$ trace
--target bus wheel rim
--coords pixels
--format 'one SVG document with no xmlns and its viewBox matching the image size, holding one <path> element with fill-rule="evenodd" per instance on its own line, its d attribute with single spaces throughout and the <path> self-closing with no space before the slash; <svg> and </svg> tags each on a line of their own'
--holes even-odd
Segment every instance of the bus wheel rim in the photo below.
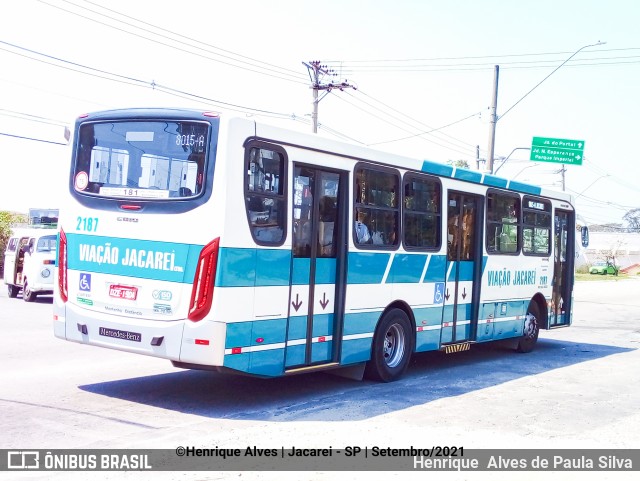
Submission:
<svg viewBox="0 0 640 481">
<path fill-rule="evenodd" d="M 399 365 L 404 357 L 405 345 L 405 340 L 404 331 L 401 325 L 397 324 L 394 324 L 386 331 L 383 348 L 383 355 L 385 363 L 389 368 L 393 368 Z"/>
<path fill-rule="evenodd" d="M 525 319 L 524 334 L 525 338 L 530 339 L 534 338 L 537 330 L 537 320 L 535 316 L 531 314 L 527 314 Z"/>
</svg>

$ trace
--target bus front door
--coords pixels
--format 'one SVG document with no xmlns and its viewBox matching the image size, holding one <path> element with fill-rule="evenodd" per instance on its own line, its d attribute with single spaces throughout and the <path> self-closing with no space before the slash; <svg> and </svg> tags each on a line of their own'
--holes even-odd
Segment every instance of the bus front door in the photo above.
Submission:
<svg viewBox="0 0 640 481">
<path fill-rule="evenodd" d="M 448 196 L 447 223 L 447 264 L 441 339 L 441 345 L 461 343 L 474 340 L 477 326 L 477 311 L 474 300 L 477 296 L 476 289 L 479 285 L 479 278 L 478 259 L 481 259 L 481 243 L 482 236 L 478 234 L 481 227 L 481 220 L 478 213 L 482 212 L 480 197 L 454 192 L 449 192 Z"/>
<path fill-rule="evenodd" d="M 569 325 L 571 316 L 565 313 L 570 313 L 571 305 L 570 287 L 572 282 L 573 268 L 575 237 L 574 219 L 573 213 L 556 209 L 554 217 L 554 255 L 553 274 L 552 297 L 549 320 L 549 328 Z"/>
<path fill-rule="evenodd" d="M 292 197 L 292 265 L 285 367 L 288 372 L 334 362 L 338 359 L 338 338 L 341 332 L 342 319 L 341 315 L 344 298 L 344 265 L 346 242 L 344 224 L 344 197 L 347 178 L 346 173 L 324 170 L 310 166 L 294 165 Z"/>
</svg>

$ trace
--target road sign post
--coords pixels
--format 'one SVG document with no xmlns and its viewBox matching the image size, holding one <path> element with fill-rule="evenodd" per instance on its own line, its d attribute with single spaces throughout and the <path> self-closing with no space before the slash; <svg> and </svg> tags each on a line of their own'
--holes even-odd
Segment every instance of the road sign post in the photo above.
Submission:
<svg viewBox="0 0 640 481">
<path fill-rule="evenodd" d="M 549 162 L 576 165 L 582 165 L 584 146 L 584 141 L 578 140 L 539 137 L 533 137 L 530 160 L 534 161 Z"/>
</svg>

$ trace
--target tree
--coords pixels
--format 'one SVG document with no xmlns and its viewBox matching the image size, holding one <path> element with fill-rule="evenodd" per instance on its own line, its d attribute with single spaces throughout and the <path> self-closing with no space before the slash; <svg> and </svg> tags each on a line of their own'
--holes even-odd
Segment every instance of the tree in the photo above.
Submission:
<svg viewBox="0 0 640 481">
<path fill-rule="evenodd" d="M 11 234 L 12 228 L 15 224 L 24 223 L 27 221 L 25 214 L 18 214 L 6 211 L 0 211 L 0 271 L 3 271 L 4 253 L 8 240 Z"/>
<path fill-rule="evenodd" d="M 470 168 L 468 161 L 460 159 L 461 160 L 452 161 L 454 160 L 449 160 L 448 159 L 447 164 L 457 167 L 460 167 L 468 169 Z"/>
<path fill-rule="evenodd" d="M 631 231 L 640 232 L 640 208 L 636 208 L 629 211 L 623 216 L 623 220 L 627 222 L 628 226 Z"/>
</svg>

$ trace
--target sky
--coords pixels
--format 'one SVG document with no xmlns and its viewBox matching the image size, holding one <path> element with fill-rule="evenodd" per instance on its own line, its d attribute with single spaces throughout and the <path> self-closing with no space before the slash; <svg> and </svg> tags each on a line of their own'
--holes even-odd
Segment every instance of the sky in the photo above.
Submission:
<svg viewBox="0 0 640 481">
<path fill-rule="evenodd" d="M 192 0 L 188 2 L 102 0 L 23 0 L 3 3 L 0 30 L 0 210 L 26 212 L 31 207 L 58 207 L 65 197 L 71 152 L 63 133 L 82 113 L 121 107 L 187 107 L 243 116 L 311 133 L 312 92 L 306 63 L 318 60 L 333 73 L 322 78 L 322 83 L 345 82 L 349 87 L 329 92 L 319 103 L 319 134 L 419 159 L 441 162 L 464 160 L 475 170 L 477 145 L 480 159 L 487 159 L 495 65 L 499 66 L 494 170 L 499 175 L 574 194 L 580 221 L 587 224 L 624 223 L 623 215 L 640 205 L 640 186 L 635 145 L 640 98 L 640 2 L 633 0 L 581 1 L 421 0 L 327 0 L 320 2 L 301 0 Z M 583 165 L 567 165 L 563 177 L 562 164 L 529 161 L 533 136 L 585 141 Z"/>
</svg>

